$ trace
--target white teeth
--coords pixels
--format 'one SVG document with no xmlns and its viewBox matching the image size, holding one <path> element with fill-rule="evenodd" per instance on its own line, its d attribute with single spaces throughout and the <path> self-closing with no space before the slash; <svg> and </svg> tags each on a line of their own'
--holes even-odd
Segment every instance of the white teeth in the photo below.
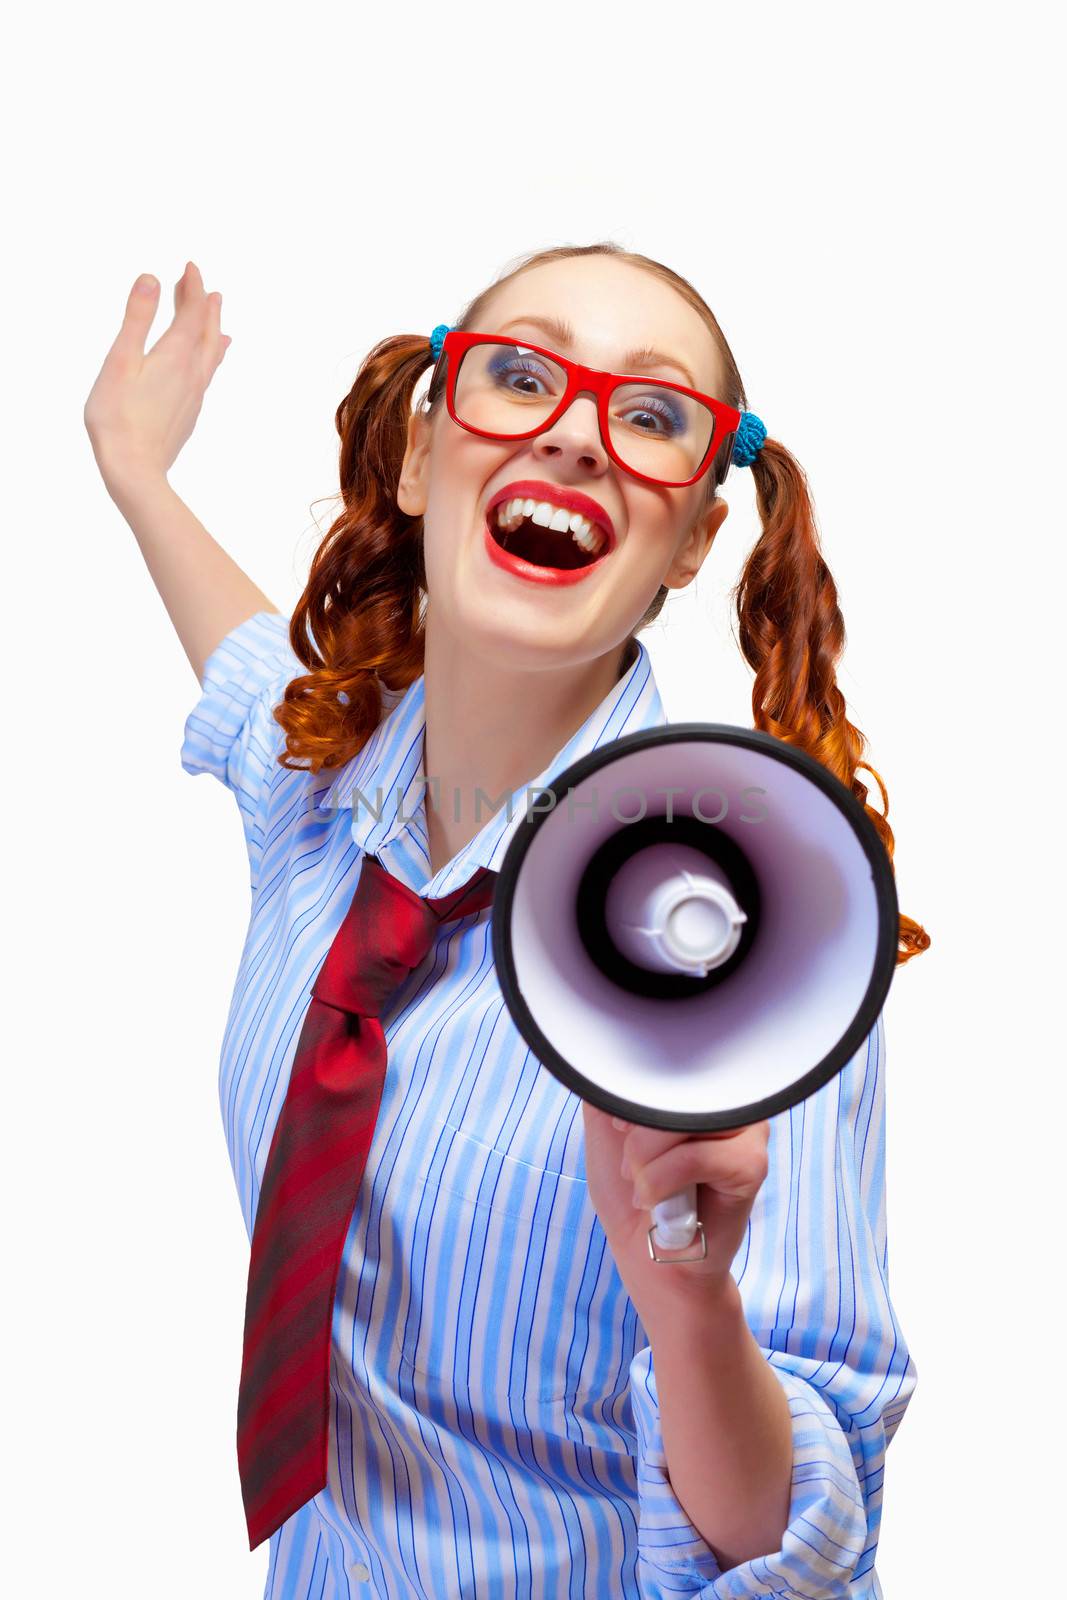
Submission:
<svg viewBox="0 0 1067 1600">
<path fill-rule="evenodd" d="M 496 506 L 497 526 L 506 530 L 515 528 L 525 518 L 531 519 L 539 526 L 562 532 L 569 532 L 577 544 L 589 554 L 597 554 L 606 541 L 606 537 L 598 527 L 578 512 L 570 512 L 547 501 L 537 502 L 529 498 L 516 498 Z"/>
</svg>

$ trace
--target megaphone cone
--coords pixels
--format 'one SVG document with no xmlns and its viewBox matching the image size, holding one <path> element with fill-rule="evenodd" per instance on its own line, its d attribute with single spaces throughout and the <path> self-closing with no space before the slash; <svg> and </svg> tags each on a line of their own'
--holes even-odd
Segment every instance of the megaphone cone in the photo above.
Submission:
<svg viewBox="0 0 1067 1600">
<path fill-rule="evenodd" d="M 876 830 L 852 793 L 817 760 L 772 735 L 725 724 L 680 723 L 631 733 L 581 758 L 532 798 L 505 851 L 493 899 L 492 942 L 498 978 L 509 1013 L 537 1058 L 566 1086 L 607 1113 L 651 1126 L 706 1134 L 763 1120 L 815 1093 L 850 1059 L 878 1018 L 896 966 L 899 914 L 891 864 Z M 694 1187 L 654 1207 L 649 1250 L 684 1248 L 698 1229 Z"/>
</svg>

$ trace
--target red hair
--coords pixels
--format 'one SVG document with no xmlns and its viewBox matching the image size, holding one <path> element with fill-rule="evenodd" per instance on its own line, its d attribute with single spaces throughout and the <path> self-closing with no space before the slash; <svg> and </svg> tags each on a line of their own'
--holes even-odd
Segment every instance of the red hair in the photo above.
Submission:
<svg viewBox="0 0 1067 1600">
<path fill-rule="evenodd" d="M 369 352 L 336 413 L 342 508 L 313 557 L 306 587 L 292 611 L 289 643 L 309 672 L 290 681 L 273 715 L 287 735 L 280 765 L 312 772 L 344 766 L 361 749 L 382 719 L 381 685 L 403 691 L 423 672 L 425 580 L 422 519 L 401 512 L 394 497 L 405 452 L 415 387 L 434 361 L 427 334 L 386 337 Z M 835 680 L 835 666 L 846 639 L 834 581 L 822 555 L 807 480 L 798 462 L 782 444 L 767 436 L 752 468 L 762 532 L 731 592 L 738 618 L 739 647 L 755 674 L 752 695 L 754 726 L 806 751 L 832 772 L 860 802 L 893 862 L 894 848 L 885 783 L 864 758 L 866 738 L 847 718 L 844 697 Z M 575 256 L 605 254 L 633 264 L 667 282 L 703 318 L 719 351 L 725 386 L 718 398 L 743 411 L 748 404 L 736 363 L 715 317 L 693 286 L 669 267 L 608 241 L 585 246 L 562 246 L 533 253 L 471 301 L 453 327 L 476 330 L 498 286 L 542 263 Z M 929 948 L 930 939 L 922 925 L 900 914 L 897 964 Z M 713 500 L 730 464 L 732 436 L 724 440 L 705 478 L 705 511 Z M 445 363 L 439 362 L 426 398 L 430 416 L 443 404 Z M 859 769 L 872 773 L 881 795 L 882 812 L 870 806 Z M 645 627 L 658 616 L 669 591 L 662 585 L 637 627 Z"/>
</svg>

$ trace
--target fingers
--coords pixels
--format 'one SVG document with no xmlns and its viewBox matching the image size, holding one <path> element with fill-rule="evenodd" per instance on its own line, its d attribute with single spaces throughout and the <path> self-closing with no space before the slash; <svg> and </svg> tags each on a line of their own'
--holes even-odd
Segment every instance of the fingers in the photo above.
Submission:
<svg viewBox="0 0 1067 1600">
<path fill-rule="evenodd" d="M 765 1181 L 768 1170 L 768 1151 L 762 1123 L 737 1130 L 738 1137 L 728 1140 L 697 1137 L 682 1140 L 648 1161 L 628 1163 L 637 1201 L 647 1208 L 693 1183 L 702 1183 L 714 1189 L 720 1200 L 747 1204 Z"/>
<path fill-rule="evenodd" d="M 207 307 L 207 298 L 200 272 L 192 261 L 188 261 L 181 277 L 176 283 L 174 293 L 175 315 L 170 329 L 195 341 L 202 337 Z"/>
<path fill-rule="evenodd" d="M 111 350 L 120 357 L 143 357 L 146 338 L 155 316 L 158 304 L 159 281 L 147 273 L 136 280 L 129 293 L 123 321 Z"/>
<path fill-rule="evenodd" d="M 625 1135 L 625 1144 L 631 1159 L 635 1164 L 646 1165 L 672 1147 L 688 1139 L 702 1139 L 720 1141 L 730 1141 L 749 1134 L 751 1130 L 769 1130 L 769 1123 L 742 1125 L 713 1132 L 688 1135 L 676 1130 L 654 1128 L 613 1118 L 613 1124 L 618 1120 Z M 760 1135 L 766 1143 L 767 1132 Z"/>
<path fill-rule="evenodd" d="M 198 355 L 204 380 L 209 380 L 232 340 L 220 332 L 222 294 L 216 291 L 209 295 L 205 290 L 202 277 L 195 263 L 190 260 L 175 285 L 174 294 L 175 314 L 172 322 L 160 342 L 185 344 Z"/>
<path fill-rule="evenodd" d="M 214 366 L 221 358 L 229 341 L 227 337 L 221 335 L 220 328 L 222 297 L 221 293 L 216 291 L 207 296 L 204 326 L 201 342 L 205 359 Z"/>
<path fill-rule="evenodd" d="M 727 1189 L 734 1182 L 744 1189 L 753 1176 L 766 1173 L 770 1127 L 769 1121 L 765 1121 L 708 1134 L 684 1135 L 677 1132 L 632 1125 L 623 1145 L 624 1176 L 633 1178 L 644 1192 L 651 1187 L 660 1198 L 691 1181 L 723 1181 Z M 672 1174 L 696 1166 L 710 1176 L 699 1179 L 684 1177 L 676 1184 Z"/>
</svg>

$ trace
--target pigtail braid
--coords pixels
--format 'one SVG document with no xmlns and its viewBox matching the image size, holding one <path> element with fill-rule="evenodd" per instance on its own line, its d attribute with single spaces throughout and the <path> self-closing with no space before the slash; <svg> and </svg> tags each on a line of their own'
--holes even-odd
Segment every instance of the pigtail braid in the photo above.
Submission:
<svg viewBox="0 0 1067 1600">
<path fill-rule="evenodd" d="M 835 668 L 847 638 L 834 580 L 822 554 L 806 478 L 798 462 L 779 442 L 767 437 L 752 469 L 763 530 L 732 593 L 738 616 L 740 649 L 755 673 L 752 698 L 754 726 L 804 750 L 828 768 L 860 802 L 893 861 L 894 836 L 888 821 L 888 794 L 881 776 L 864 758 L 866 737 L 847 717 L 845 699 L 836 682 Z M 931 939 L 921 925 L 901 913 L 897 965 L 928 948 Z M 881 812 L 868 803 L 868 787 L 857 775 L 862 767 L 873 776 L 882 798 Z"/>
<path fill-rule="evenodd" d="M 310 671 L 287 684 L 283 702 L 274 708 L 274 717 L 288 735 L 280 764 L 291 769 L 306 764 L 312 772 L 344 766 L 364 745 L 383 717 L 381 686 L 404 690 L 423 671 L 424 639 L 421 602 L 425 587 L 421 519 L 401 512 L 393 492 L 402 468 L 414 388 L 434 357 L 425 336 L 395 336 L 380 342 L 366 357 L 347 396 L 341 402 L 334 417 L 340 438 L 339 473 L 343 508 L 313 556 L 307 584 L 292 612 L 289 643 Z"/>
</svg>

